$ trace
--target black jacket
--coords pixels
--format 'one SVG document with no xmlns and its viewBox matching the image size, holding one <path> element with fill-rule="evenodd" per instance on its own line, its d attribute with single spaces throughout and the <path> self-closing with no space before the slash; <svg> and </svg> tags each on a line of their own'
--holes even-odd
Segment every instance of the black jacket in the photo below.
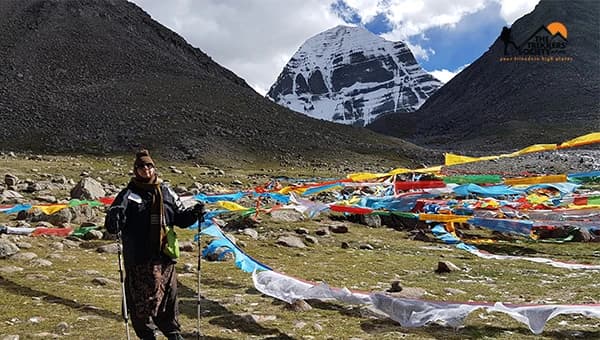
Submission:
<svg viewBox="0 0 600 340">
<path fill-rule="evenodd" d="M 106 230 L 111 233 L 117 233 L 121 228 L 125 265 L 141 264 L 156 260 L 172 260 L 153 245 L 151 240 L 156 240 L 159 235 L 151 235 L 150 228 L 150 212 L 153 192 L 144 191 L 138 188 L 131 182 L 127 187 L 118 194 L 108 211 L 105 223 Z M 161 184 L 164 206 L 164 213 L 166 225 L 171 226 L 188 227 L 196 221 L 196 215 L 189 209 L 184 208 L 178 196 L 166 184 Z M 121 206 L 125 212 L 124 224 L 112 218 L 109 218 L 113 209 L 117 209 Z"/>
</svg>

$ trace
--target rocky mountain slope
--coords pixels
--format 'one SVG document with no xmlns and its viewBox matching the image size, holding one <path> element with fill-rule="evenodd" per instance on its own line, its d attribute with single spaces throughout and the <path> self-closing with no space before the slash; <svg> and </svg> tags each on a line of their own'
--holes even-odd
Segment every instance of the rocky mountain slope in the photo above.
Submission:
<svg viewBox="0 0 600 340">
<path fill-rule="evenodd" d="M 0 4 L 0 64 L 0 148 L 9 151 L 29 150 L 48 153 L 81 152 L 94 153 L 129 152 L 142 146 L 168 157 L 195 158 L 208 162 L 249 162 L 262 161 L 289 162 L 305 159 L 357 160 L 385 158 L 403 162 L 408 158 L 416 160 L 424 152 L 413 145 L 394 138 L 383 137 L 369 131 L 316 120 L 286 109 L 257 94 L 239 77 L 219 65 L 199 49 L 191 46 L 177 34 L 159 24 L 137 6 L 124 0 L 68 0 L 62 1 L 40 0 L 7 0 Z"/>
<path fill-rule="evenodd" d="M 508 150 L 539 143 L 556 143 L 600 129 L 600 15 L 600 1 L 582 1 L 542 0 L 531 13 L 517 20 L 512 26 L 512 40 L 521 50 L 517 50 L 510 43 L 504 56 L 504 44 L 500 37 L 491 45 L 488 51 L 439 90 L 414 114 L 391 115 L 383 117 L 369 126 L 374 130 L 429 146 L 475 150 Z M 566 28 L 567 38 L 564 48 L 552 48 L 552 43 L 558 43 L 561 38 L 556 35 L 550 37 L 545 27 L 552 22 L 561 22 Z M 566 61 L 550 60 L 546 57 L 564 57 Z"/>
<path fill-rule="evenodd" d="M 308 39 L 292 57 L 266 95 L 278 104 L 312 117 L 345 124 L 364 126 L 382 114 L 393 112 L 413 112 L 418 108 L 443 84 L 422 69 L 407 46 L 402 41 L 394 42 L 388 41 L 360 27 L 337 26 Z"/>
</svg>

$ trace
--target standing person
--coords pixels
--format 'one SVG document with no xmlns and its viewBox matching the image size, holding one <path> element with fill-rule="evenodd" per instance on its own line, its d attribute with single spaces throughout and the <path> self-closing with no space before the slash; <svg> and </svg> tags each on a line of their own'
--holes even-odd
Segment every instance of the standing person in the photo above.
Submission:
<svg viewBox="0 0 600 340">
<path fill-rule="evenodd" d="M 106 215 L 105 226 L 108 232 L 122 235 L 123 250 L 126 276 L 125 281 L 126 299 L 133 327 L 137 336 L 141 339 L 155 339 L 156 327 L 169 339 L 183 339 L 180 334 L 180 326 L 178 321 L 177 284 L 175 268 L 176 260 L 164 252 L 167 243 L 166 228 L 175 226 L 187 227 L 194 223 L 204 212 L 204 206 L 200 202 L 191 208 L 185 209 L 177 195 L 157 177 L 154 163 L 147 150 L 137 151 L 134 163 L 134 176 L 126 187 L 118 194 Z"/>
<path fill-rule="evenodd" d="M 518 52 L 519 48 L 518 47 L 512 39 L 511 28 L 504 26 L 502 29 L 500 36 L 501 41 L 504 43 L 504 55 L 506 56 L 508 51 L 508 47 L 511 43 Z"/>
</svg>

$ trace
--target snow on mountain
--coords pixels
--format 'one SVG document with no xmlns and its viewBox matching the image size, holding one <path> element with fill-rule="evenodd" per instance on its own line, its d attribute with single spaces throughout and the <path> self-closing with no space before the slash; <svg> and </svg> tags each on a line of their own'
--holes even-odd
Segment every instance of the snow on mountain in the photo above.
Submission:
<svg viewBox="0 0 600 340">
<path fill-rule="evenodd" d="M 390 112 L 412 112 L 419 108 L 431 94 L 444 85 L 422 69 L 407 46 L 402 42 L 394 42 L 388 41 L 360 27 L 338 26 L 314 36 L 306 41 L 293 56 L 267 94 L 268 98 L 281 105 L 315 118 L 341 123 L 363 126 L 371 122 L 379 115 Z"/>
</svg>

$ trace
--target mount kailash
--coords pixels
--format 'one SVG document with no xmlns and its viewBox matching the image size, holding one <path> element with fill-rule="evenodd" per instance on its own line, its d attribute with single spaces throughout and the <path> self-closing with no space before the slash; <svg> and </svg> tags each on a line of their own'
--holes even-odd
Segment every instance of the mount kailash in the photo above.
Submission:
<svg viewBox="0 0 600 340">
<path fill-rule="evenodd" d="M 268 98 L 281 105 L 312 117 L 340 123 L 363 126 L 371 122 L 380 115 L 391 112 L 414 112 L 443 84 L 422 69 L 405 43 L 388 41 L 360 27 L 338 26 L 311 37 L 303 44 L 287 64 L 267 94 Z"/>
</svg>

